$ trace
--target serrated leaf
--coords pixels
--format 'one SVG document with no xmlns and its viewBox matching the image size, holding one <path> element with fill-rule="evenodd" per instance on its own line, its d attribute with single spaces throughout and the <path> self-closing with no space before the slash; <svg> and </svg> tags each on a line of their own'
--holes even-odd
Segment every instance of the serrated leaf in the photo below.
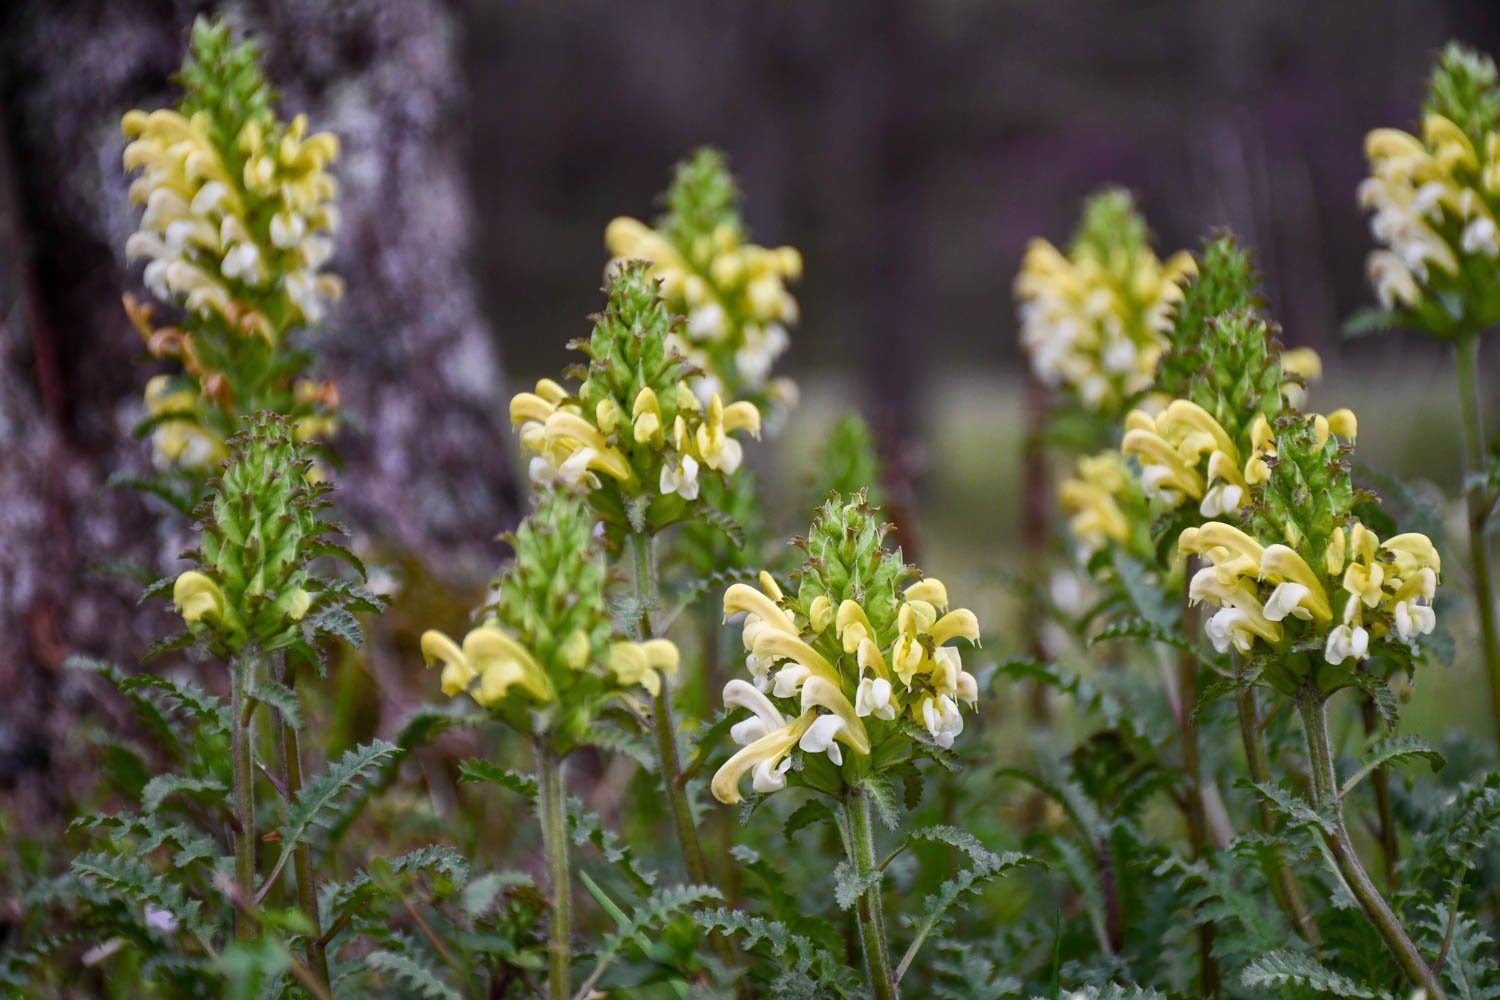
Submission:
<svg viewBox="0 0 1500 1000">
<path fill-rule="evenodd" d="M 1270 990 L 1276 995 L 1283 995 L 1287 987 L 1292 986 L 1310 989 L 1328 995 L 1355 998 L 1375 998 L 1377 994 L 1341 974 L 1329 969 L 1309 955 L 1278 949 L 1251 960 L 1241 973 L 1241 983 L 1248 988 Z"/>
<path fill-rule="evenodd" d="M 142 810 L 148 814 L 157 812 L 167 798 L 176 795 L 184 795 L 194 799 L 206 797 L 222 802 L 226 789 L 222 783 L 216 780 L 169 774 L 154 776 L 141 791 Z"/>
<path fill-rule="evenodd" d="M 460 905 L 469 920 L 476 920 L 483 916 L 493 907 L 498 896 L 509 889 L 535 886 L 531 875 L 523 872 L 497 871 L 478 877 L 465 886 L 460 897 Z"/>
<path fill-rule="evenodd" d="M 1196 655 L 1197 647 L 1173 625 L 1166 626 L 1152 622 L 1143 618 L 1132 618 L 1108 626 L 1088 638 L 1088 643 L 1090 647 L 1102 642 L 1124 638 L 1140 639 L 1162 643 Z"/>
<path fill-rule="evenodd" d="M 286 821 L 281 827 L 283 851 L 289 851 L 296 845 L 309 839 L 314 832 L 342 825 L 350 817 L 346 814 L 364 803 L 360 793 L 386 765 L 399 758 L 403 752 L 395 745 L 381 739 L 348 751 L 307 782 L 294 802 L 289 805 Z"/>
<path fill-rule="evenodd" d="M 872 887 L 879 884 L 883 878 L 883 872 L 877 868 L 860 874 L 848 861 L 842 861 L 836 866 L 833 874 L 835 883 L 835 900 L 840 909 L 847 910 L 853 907 L 859 898 Z"/>
<path fill-rule="evenodd" d="M 275 710 L 284 723 L 299 731 L 304 728 L 304 722 L 298 697 L 294 690 L 274 680 L 264 678 L 255 686 L 253 694 L 254 698 Z"/>
<path fill-rule="evenodd" d="M 1424 759 L 1435 772 L 1440 771 L 1446 763 L 1446 758 L 1426 741 L 1416 737 L 1395 737 L 1376 744 L 1362 758 L 1360 769 L 1345 782 L 1340 792 L 1340 797 L 1345 797 L 1366 777 L 1376 769 L 1391 764 L 1408 764 Z"/>
<path fill-rule="evenodd" d="M 443 981 L 430 966 L 408 955 L 379 948 L 364 957 L 364 964 L 374 970 L 385 974 L 393 984 L 403 986 L 402 996 L 421 997 L 427 1000 L 463 1000 L 462 995 Z"/>
<path fill-rule="evenodd" d="M 1295 826 L 1313 828 L 1325 834 L 1333 834 L 1334 825 L 1331 819 L 1314 809 L 1312 805 L 1295 793 L 1280 785 L 1270 782 L 1242 782 L 1247 786 L 1253 789 L 1271 805 L 1273 809 Z"/>
</svg>

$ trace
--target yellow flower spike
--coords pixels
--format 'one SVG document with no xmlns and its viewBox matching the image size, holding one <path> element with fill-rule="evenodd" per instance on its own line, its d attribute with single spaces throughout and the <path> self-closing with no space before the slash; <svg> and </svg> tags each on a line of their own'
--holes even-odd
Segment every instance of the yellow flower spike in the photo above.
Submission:
<svg viewBox="0 0 1500 1000">
<path fill-rule="evenodd" d="M 462 650 L 464 657 L 481 678 L 480 703 L 491 708 L 504 698 L 512 685 L 519 685 L 537 700 L 544 703 L 553 700 L 555 696 L 550 680 L 530 652 L 499 628 L 488 625 L 470 631 L 464 640 Z"/>
<path fill-rule="evenodd" d="M 1342 408 L 1327 415 L 1327 423 L 1331 432 L 1352 442 L 1357 437 L 1357 418 L 1351 409 Z"/>
<path fill-rule="evenodd" d="M 588 635 L 582 629 L 575 629 L 561 648 L 562 660 L 565 665 L 574 670 L 582 670 L 588 665 L 591 651 Z"/>
<path fill-rule="evenodd" d="M 784 772 L 778 770 L 778 765 L 797 743 L 815 718 L 815 713 L 807 713 L 784 726 L 767 734 L 746 746 L 729 758 L 715 774 L 711 782 L 711 792 L 721 803 L 732 805 L 740 802 L 739 784 L 745 774 L 754 767 L 756 790 L 765 792 L 785 786 Z"/>
<path fill-rule="evenodd" d="M 810 626 L 814 632 L 820 633 L 826 630 L 833 620 L 833 608 L 827 595 L 818 595 L 810 604 L 808 613 Z"/>
<path fill-rule="evenodd" d="M 903 596 L 907 600 L 922 600 L 938 609 L 945 609 L 948 605 L 948 596 L 945 585 L 938 578 L 927 578 L 913 584 L 906 589 Z"/>
<path fill-rule="evenodd" d="M 662 417 L 657 395 L 651 387 L 645 387 L 637 394 L 632 407 L 633 437 L 637 443 L 645 443 L 660 440 L 662 433 Z"/>
<path fill-rule="evenodd" d="M 857 715 L 854 707 L 836 683 L 814 675 L 803 683 L 801 691 L 801 707 L 804 715 L 822 707 L 836 716 L 844 723 L 836 738 L 860 754 L 868 755 L 871 748 L 869 737 L 862 720 Z"/>
<path fill-rule="evenodd" d="M 478 676 L 458 645 L 446 635 L 436 630 L 428 630 L 421 636 L 420 647 L 424 660 L 429 668 L 437 663 L 442 663 L 441 686 L 443 693 L 451 697 L 464 693 Z"/>
<path fill-rule="evenodd" d="M 841 640 L 845 653 L 853 653 L 858 650 L 862 641 L 875 638 L 874 630 L 863 609 L 857 602 L 851 599 L 845 599 L 839 606 L 835 622 L 836 636 Z"/>
<path fill-rule="evenodd" d="M 723 611 L 726 619 L 739 612 L 747 612 L 755 616 L 777 630 L 795 635 L 798 631 L 794 623 L 772 598 L 750 586 L 742 583 L 736 583 L 726 589 L 723 599 Z"/>
<path fill-rule="evenodd" d="M 965 609 L 957 609 L 945 615 L 933 625 L 930 631 L 931 638 L 936 646 L 941 646 L 953 638 L 965 638 L 977 646 L 980 640 L 980 630 L 977 618 L 972 611 Z"/>
<path fill-rule="evenodd" d="M 1394 536 L 1381 544 L 1380 548 L 1391 553 L 1395 556 L 1394 568 L 1400 577 L 1405 578 L 1423 568 L 1429 569 L 1435 574 L 1441 574 L 1441 558 L 1436 548 L 1427 535 L 1413 532 Z"/>
<path fill-rule="evenodd" d="M 203 621 L 213 624 L 223 622 L 225 598 L 221 588 L 210 578 L 201 572 L 189 570 L 178 576 L 173 587 L 173 606 L 188 624 Z"/>
<path fill-rule="evenodd" d="M 839 679 L 838 672 L 825 658 L 794 633 L 775 630 L 766 630 L 757 635 L 754 641 L 753 655 L 774 660 L 790 660 L 808 669 L 814 677 L 821 677 L 837 686 Z"/>
<path fill-rule="evenodd" d="M 1331 605 L 1320 580 L 1298 553 L 1287 546 L 1277 544 L 1266 547 L 1260 559 L 1260 578 L 1275 583 L 1294 583 L 1309 591 L 1299 602 L 1321 621 L 1330 621 L 1332 617 Z"/>
</svg>

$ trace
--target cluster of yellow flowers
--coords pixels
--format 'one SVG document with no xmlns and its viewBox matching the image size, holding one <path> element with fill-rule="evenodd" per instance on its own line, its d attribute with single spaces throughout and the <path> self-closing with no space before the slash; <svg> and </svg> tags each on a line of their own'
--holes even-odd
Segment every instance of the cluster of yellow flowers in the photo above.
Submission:
<svg viewBox="0 0 1500 1000">
<path fill-rule="evenodd" d="M 330 133 L 307 134 L 306 116 L 298 115 L 287 128 L 250 119 L 224 149 L 215 140 L 215 126 L 207 110 L 186 117 L 174 110 L 129 111 L 122 123 L 128 142 L 123 159 L 127 171 L 141 171 L 130 187 L 131 202 L 145 206 L 137 232 L 127 242 L 127 256 L 146 259 L 145 283 L 159 299 L 179 302 L 198 315 L 218 314 L 234 329 L 271 340 L 297 318 L 316 324 L 343 289 L 339 277 L 319 272 L 334 250 L 331 235 L 337 226 L 336 183 L 326 167 L 338 154 L 338 140 Z"/>
<path fill-rule="evenodd" d="M 1349 527 L 1334 527 L 1319 563 L 1320 574 L 1291 546 L 1279 543 L 1265 546 L 1233 525 L 1216 522 L 1185 530 L 1178 540 L 1179 552 L 1202 556 L 1210 565 L 1198 571 L 1190 582 L 1189 599 L 1220 608 L 1205 624 L 1206 634 L 1221 653 L 1233 648 L 1248 654 L 1257 638 L 1273 646 L 1283 643 L 1284 625 L 1295 619 L 1327 632 L 1323 644 L 1325 661 L 1335 665 L 1367 657 L 1371 640 L 1383 637 L 1392 629 L 1406 641 L 1433 631 L 1436 619 L 1431 604 L 1441 567 L 1439 555 L 1427 536 L 1417 533 L 1400 534 L 1384 541 L 1357 520 Z M 1381 616 L 1365 626 L 1369 611 Z M 1333 625 L 1335 610 L 1339 610 L 1340 624 Z M 1345 595 L 1340 609 L 1336 602 L 1340 594 Z"/>
<path fill-rule="evenodd" d="M 760 412 L 746 400 L 725 406 L 715 393 L 705 409 L 684 379 L 673 394 L 670 425 L 656 391 L 646 386 L 637 393 L 627 420 L 621 407 L 612 399 L 603 400 L 591 414 L 555 380 L 541 379 L 533 392 L 517 393 L 510 405 L 510 417 L 519 430 L 521 444 L 533 454 L 528 471 L 533 482 L 598 485 L 597 472 L 626 484 L 635 477 L 635 469 L 627 453 L 664 452 L 656 485 L 662 495 L 677 494 L 685 500 L 695 500 L 700 492 L 699 471 L 704 467 L 730 476 L 742 463 L 743 448 L 730 434 L 739 430 L 760 436 Z"/>
<path fill-rule="evenodd" d="M 1361 206 L 1372 211 L 1371 231 L 1384 248 L 1371 252 L 1367 267 L 1382 305 L 1388 309 L 1417 306 L 1423 298 L 1422 288 L 1436 282 L 1435 270 L 1452 279 L 1460 275 L 1460 255 L 1476 255 L 1493 261 L 1500 257 L 1500 244 L 1496 224 L 1497 199 L 1500 195 L 1500 133 L 1489 133 L 1480 149 L 1454 121 L 1434 112 L 1423 119 L 1421 138 L 1397 129 L 1380 127 L 1370 133 L 1364 146 L 1372 174 L 1358 188 Z"/>
<path fill-rule="evenodd" d="M 1111 411 L 1153 384 L 1159 359 L 1167 346 L 1173 307 L 1182 297 L 1181 281 L 1196 270 L 1192 255 L 1183 250 L 1162 262 L 1139 233 L 1140 224 L 1106 230 L 1126 237 L 1103 244 L 1086 231 L 1067 255 L 1045 240 L 1033 240 L 1027 250 L 1014 289 L 1021 306 L 1021 339 L 1036 376 L 1047 386 L 1064 385 L 1089 411 Z M 1122 202 L 1116 210 L 1134 218 L 1127 195 L 1111 191 L 1099 197 Z"/>
<path fill-rule="evenodd" d="M 427 630 L 420 639 L 421 651 L 428 665 L 442 664 L 440 679 L 443 692 L 452 698 L 467 693 L 484 708 L 496 708 L 520 690 L 538 705 L 546 705 L 558 696 L 551 678 L 533 653 L 502 627 L 498 620 L 492 617 L 467 633 L 461 646 L 438 630 Z M 678 652 L 674 644 L 663 639 L 643 642 L 617 641 L 610 644 L 607 666 L 620 688 L 640 686 L 654 696 L 661 688 L 661 673 L 674 674 L 678 667 Z M 578 672 L 590 666 L 591 650 L 589 636 L 582 630 L 575 630 L 562 647 L 562 663 Z"/>
<path fill-rule="evenodd" d="M 1251 487 L 1265 482 L 1271 474 L 1266 459 L 1275 455 L 1274 434 L 1265 414 L 1258 414 L 1250 425 L 1248 449 L 1244 453 L 1213 415 L 1191 400 L 1177 399 L 1155 417 L 1137 408 L 1126 417 L 1126 432 L 1121 446 L 1124 455 L 1136 457 L 1141 466 L 1140 480 L 1148 495 L 1175 508 L 1191 499 L 1199 501 L 1199 514 L 1208 519 L 1237 512 L 1248 500 Z M 1333 433 L 1352 439 L 1357 432 L 1357 420 L 1351 410 L 1342 409 L 1325 416 L 1312 417 L 1322 439 Z"/>
<path fill-rule="evenodd" d="M 652 262 L 651 275 L 660 281 L 660 294 L 670 309 L 686 318 L 682 329 L 673 333 L 670 344 L 702 374 L 690 381 L 705 404 L 715 393 L 766 393 L 770 398 L 791 405 L 795 400 L 795 385 L 789 379 L 770 379 L 771 367 L 791 342 L 786 328 L 799 320 L 798 303 L 785 285 L 801 277 L 802 255 L 792 246 L 769 248 L 745 242 L 738 228 L 725 222 L 683 246 L 675 245 L 665 233 L 633 218 L 619 217 L 606 227 L 605 242 L 614 259 L 612 266 L 633 258 Z"/>
<path fill-rule="evenodd" d="M 1130 539 L 1131 525 L 1118 500 L 1127 490 L 1131 473 L 1119 451 L 1111 450 L 1094 455 L 1079 457 L 1074 476 L 1063 481 L 1059 488 L 1059 500 L 1069 519 L 1071 534 L 1089 555 L 1112 542 L 1122 543 Z"/>
<path fill-rule="evenodd" d="M 948 595 L 943 583 L 931 578 L 909 585 L 903 593 L 892 633 L 882 637 L 859 602 L 846 598 L 835 607 L 825 593 L 812 600 L 805 615 L 793 609 L 770 574 L 762 572 L 758 588 L 736 583 L 724 593 L 725 616 L 743 613 L 742 638 L 753 683 L 735 678 L 722 691 L 726 709 L 747 708 L 753 715 L 732 728 L 731 737 L 743 747 L 716 772 L 711 784 L 714 796 L 726 804 L 740 801 L 739 782 L 749 771 L 755 792 L 766 793 L 785 787 L 793 747 L 810 754 L 824 753 L 835 768 L 845 764 L 841 744 L 864 758 L 873 748 L 867 720 L 893 722 L 905 715 L 924 728 L 938 746 L 949 748 L 964 728 L 960 702 L 974 709 L 979 693 L 975 677 L 963 668 L 959 650 L 944 644 L 959 637 L 977 643 L 980 631 L 974 613 L 966 609 L 947 611 Z M 832 662 L 814 645 L 843 652 Z M 776 702 L 791 703 L 785 715 Z"/>
</svg>

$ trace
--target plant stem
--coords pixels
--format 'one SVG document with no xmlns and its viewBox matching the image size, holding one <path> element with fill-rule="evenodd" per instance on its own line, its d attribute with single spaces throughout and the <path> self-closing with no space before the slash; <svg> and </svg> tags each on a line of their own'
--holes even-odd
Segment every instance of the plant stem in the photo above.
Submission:
<svg viewBox="0 0 1500 1000">
<path fill-rule="evenodd" d="M 540 814 L 544 846 L 547 855 L 551 904 L 551 919 L 549 925 L 549 997 L 553 1000 L 570 1000 L 570 892 L 571 888 L 565 814 L 565 791 L 560 758 L 543 734 L 534 741 L 539 784 Z"/>
<path fill-rule="evenodd" d="M 690 879 L 696 884 L 710 885 L 701 845 L 693 821 L 685 785 L 681 778 L 682 770 L 676 742 L 669 679 L 663 675 L 658 693 L 653 697 L 653 719 L 660 772 L 679 844 Z M 653 638 L 651 612 L 659 605 L 658 580 L 653 537 L 644 533 L 632 532 L 627 536 L 630 550 L 635 596 L 640 605 L 638 625 L 640 640 Z"/>
<path fill-rule="evenodd" d="M 893 1000 L 899 995 L 893 975 L 885 926 L 880 882 L 877 876 L 856 901 L 856 914 L 871 992 L 875 1000 Z M 871 811 L 868 796 L 856 786 L 846 793 L 844 802 L 849 860 L 861 880 L 877 872 Z"/>
<path fill-rule="evenodd" d="M 1489 515 L 1489 492 L 1481 482 L 1467 487 L 1468 527 L 1474 590 L 1481 630 L 1481 649 L 1489 686 L 1492 714 L 1497 740 L 1500 740 L 1500 633 L 1497 629 L 1496 613 L 1490 573 L 1486 528 Z M 1464 335 L 1455 346 L 1465 450 L 1465 482 L 1483 470 L 1485 452 L 1482 402 L 1479 397 L 1478 364 L 1478 334 Z"/>
<path fill-rule="evenodd" d="M 1177 718 L 1184 768 L 1188 781 L 1188 792 L 1184 812 L 1193 859 L 1204 858 L 1208 848 L 1198 735 L 1194 714 L 1197 698 L 1197 658 L 1190 650 L 1181 650 L 1177 657 Z M 1213 952 L 1216 927 L 1210 920 L 1198 923 L 1201 996 L 1215 996 L 1219 991 L 1220 981 L 1218 966 Z M 1191 632 L 1194 610 L 1185 593 L 1182 608 L 1184 630 Z M 1186 571 L 1190 577 L 1197 564 L 1195 559 L 1189 559 Z"/>
<path fill-rule="evenodd" d="M 1246 686 L 1235 695 L 1241 735 L 1252 780 L 1260 785 L 1272 781 L 1269 757 L 1259 716 L 1255 691 L 1252 686 Z M 1316 947 L 1321 944 L 1321 935 L 1309 909 L 1299 883 L 1289 864 L 1278 856 L 1272 879 L 1273 893 L 1290 920 L 1293 928 L 1304 940 Z M 1260 797 L 1258 809 L 1259 829 L 1266 835 L 1274 834 L 1278 824 L 1276 814 L 1268 802 Z"/>
<path fill-rule="evenodd" d="M 660 774 L 688 877 L 694 884 L 711 886 L 703 851 L 694 822 L 677 747 L 671 700 L 670 679 L 662 673 L 658 692 L 653 698 L 652 718 Z M 660 605 L 658 574 L 653 535 L 633 531 L 627 534 L 635 597 L 640 606 L 637 628 L 641 641 L 653 637 L 652 614 Z M 718 958 L 729 968 L 739 965 L 730 941 L 717 932 L 710 935 L 710 942 Z M 738 989 L 741 996 L 748 996 L 748 982 L 741 977 Z"/>
<path fill-rule="evenodd" d="M 235 932 L 240 941 L 255 938 L 256 925 L 247 911 L 255 897 L 256 851 L 251 734 L 250 724 L 253 707 L 250 691 L 259 658 L 257 652 L 247 651 L 231 660 L 231 747 L 236 827 L 234 841 L 236 881 L 240 902 L 235 911 Z"/>
<path fill-rule="evenodd" d="M 1340 873 L 1370 922 L 1412 984 L 1424 988 L 1428 1000 L 1445 1000 L 1445 994 L 1439 978 L 1429 967 L 1370 878 L 1347 832 L 1335 763 L 1328 731 L 1326 702 L 1322 692 L 1305 687 L 1297 700 L 1306 738 L 1314 806 L 1332 824 L 1323 834 Z"/>
<path fill-rule="evenodd" d="M 331 987 L 325 947 L 320 928 L 315 874 L 309 845 L 304 841 L 296 845 L 293 855 L 293 870 L 299 907 L 312 927 L 307 940 L 307 959 L 309 968 L 325 987 Z M 302 786 L 302 764 L 298 731 L 284 717 L 279 720 L 282 773 L 287 801 L 292 804 L 298 799 Z M 278 654 L 272 662 L 273 679 L 279 684 L 286 684 L 289 688 L 284 656 Z"/>
<path fill-rule="evenodd" d="M 1374 769 L 1369 778 L 1375 794 L 1378 826 L 1377 831 L 1381 845 L 1385 879 L 1387 890 L 1393 892 L 1398 888 L 1399 839 L 1391 804 L 1389 769 L 1383 765 Z M 1364 697 L 1361 702 L 1362 719 L 1366 736 L 1373 737 L 1378 728 L 1377 708 L 1372 698 Z"/>
</svg>

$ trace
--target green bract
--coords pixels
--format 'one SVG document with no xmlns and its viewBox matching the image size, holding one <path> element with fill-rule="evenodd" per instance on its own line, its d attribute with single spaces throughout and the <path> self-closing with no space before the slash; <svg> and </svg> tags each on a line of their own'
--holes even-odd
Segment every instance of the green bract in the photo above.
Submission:
<svg viewBox="0 0 1500 1000">
<path fill-rule="evenodd" d="M 251 647 L 263 652 L 289 650 L 313 662 L 319 658 L 304 636 L 308 622 L 318 629 L 357 634 L 351 610 L 374 610 L 374 598 L 360 590 L 313 575 L 308 564 L 323 554 L 339 557 L 358 567 L 357 561 L 332 540 L 338 530 L 322 518 L 331 484 L 308 482 L 312 462 L 286 419 L 268 411 L 244 419 L 241 432 L 229 440 L 231 454 L 198 511 L 199 549 L 186 555 L 196 566 L 176 579 L 172 596 L 193 634 L 220 656 L 233 656 Z"/>
</svg>

